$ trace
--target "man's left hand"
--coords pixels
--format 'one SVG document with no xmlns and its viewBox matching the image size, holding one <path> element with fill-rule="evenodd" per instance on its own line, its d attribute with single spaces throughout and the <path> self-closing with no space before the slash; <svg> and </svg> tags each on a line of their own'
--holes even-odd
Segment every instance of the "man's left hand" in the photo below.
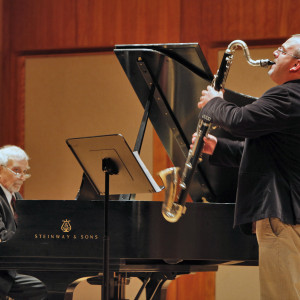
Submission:
<svg viewBox="0 0 300 300">
<path fill-rule="evenodd" d="M 223 91 L 216 91 L 212 86 L 208 86 L 207 89 L 202 91 L 202 96 L 200 97 L 200 101 L 198 103 L 198 108 L 202 108 L 203 107 L 212 99 L 216 97 L 220 97 L 223 98 Z"/>
</svg>

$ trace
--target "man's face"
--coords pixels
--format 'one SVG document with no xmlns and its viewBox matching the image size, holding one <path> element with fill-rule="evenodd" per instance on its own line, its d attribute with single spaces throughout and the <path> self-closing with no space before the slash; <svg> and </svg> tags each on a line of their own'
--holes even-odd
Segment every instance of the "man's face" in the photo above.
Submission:
<svg viewBox="0 0 300 300">
<path fill-rule="evenodd" d="M 13 160 L 9 160 L 6 166 L 1 166 L 0 169 L 0 184 L 12 193 L 18 192 L 23 184 L 26 178 L 24 176 L 25 172 L 29 169 L 29 165 L 27 160 L 18 160 L 20 161 Z M 13 172 L 24 174 L 20 177 L 16 176 Z"/>
<path fill-rule="evenodd" d="M 292 68 L 298 63 L 299 63 L 299 60 L 287 54 L 291 54 L 293 55 L 295 50 L 299 48 L 300 48 L 300 39 L 296 37 L 293 37 L 289 39 L 281 46 L 283 51 L 287 53 L 283 53 L 278 50 L 274 50 L 273 54 L 275 58 L 274 60 L 275 64 L 271 66 L 271 67 L 268 73 L 270 77 L 275 83 L 280 84 L 281 84 L 295 78 L 291 77 L 293 74 Z"/>
</svg>

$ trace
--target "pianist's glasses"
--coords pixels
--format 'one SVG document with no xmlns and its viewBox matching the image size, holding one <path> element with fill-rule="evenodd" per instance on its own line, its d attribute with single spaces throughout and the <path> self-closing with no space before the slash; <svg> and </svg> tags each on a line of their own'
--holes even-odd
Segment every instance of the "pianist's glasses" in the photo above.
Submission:
<svg viewBox="0 0 300 300">
<path fill-rule="evenodd" d="M 14 171 L 6 166 L 5 165 L 1 165 L 4 167 L 8 170 L 18 178 L 21 178 L 23 176 L 24 179 L 27 179 L 31 177 L 31 174 L 29 174 L 28 175 L 27 170 L 19 172 Z"/>
</svg>

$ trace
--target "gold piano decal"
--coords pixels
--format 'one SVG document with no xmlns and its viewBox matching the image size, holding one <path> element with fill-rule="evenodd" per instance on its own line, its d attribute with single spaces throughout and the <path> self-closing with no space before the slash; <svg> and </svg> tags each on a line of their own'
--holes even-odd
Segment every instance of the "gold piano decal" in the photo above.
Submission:
<svg viewBox="0 0 300 300">
<path fill-rule="evenodd" d="M 66 234 L 68 233 L 72 230 L 71 221 L 72 220 L 64 219 L 66 220 L 62 220 L 62 224 L 60 228 L 61 230 L 64 234 L 50 233 L 52 234 L 46 233 L 35 233 L 34 235 L 34 239 L 41 239 L 46 240 L 48 239 L 55 240 L 98 240 L 100 235 L 96 234 L 89 234 L 85 233 L 79 234 Z"/>
<path fill-rule="evenodd" d="M 61 227 L 61 230 L 66 233 L 71 231 L 71 227 L 72 228 L 70 224 L 71 221 L 66 219 L 67 220 L 62 220 L 63 223 Z"/>
</svg>

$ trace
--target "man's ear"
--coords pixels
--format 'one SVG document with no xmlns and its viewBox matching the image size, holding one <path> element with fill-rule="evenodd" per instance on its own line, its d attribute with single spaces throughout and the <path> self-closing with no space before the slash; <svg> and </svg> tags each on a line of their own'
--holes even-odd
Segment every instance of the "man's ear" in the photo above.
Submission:
<svg viewBox="0 0 300 300">
<path fill-rule="evenodd" d="M 299 61 L 298 59 L 296 64 L 294 64 L 294 66 L 290 68 L 290 71 L 293 72 L 297 72 L 300 68 L 300 59 Z"/>
</svg>

